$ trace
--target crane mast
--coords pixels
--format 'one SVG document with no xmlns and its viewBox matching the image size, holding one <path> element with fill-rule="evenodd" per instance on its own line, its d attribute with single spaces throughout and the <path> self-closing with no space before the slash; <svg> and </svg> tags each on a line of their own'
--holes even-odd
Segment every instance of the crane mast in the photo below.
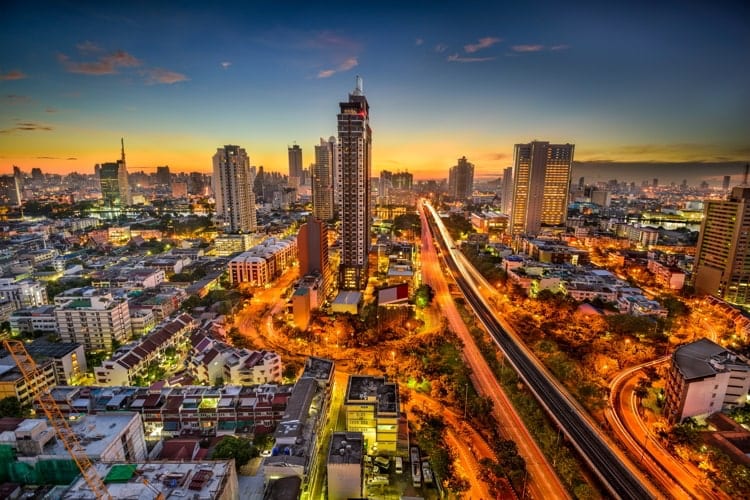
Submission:
<svg viewBox="0 0 750 500">
<path fill-rule="evenodd" d="M 70 426 L 67 420 L 48 389 L 41 390 L 36 383 L 38 367 L 27 351 L 22 341 L 16 340 L 3 340 L 4 348 L 9 352 L 19 369 L 30 392 L 35 395 L 36 400 L 54 429 L 57 437 L 62 443 L 79 469 L 84 479 L 98 500 L 111 499 L 109 491 Z"/>
</svg>

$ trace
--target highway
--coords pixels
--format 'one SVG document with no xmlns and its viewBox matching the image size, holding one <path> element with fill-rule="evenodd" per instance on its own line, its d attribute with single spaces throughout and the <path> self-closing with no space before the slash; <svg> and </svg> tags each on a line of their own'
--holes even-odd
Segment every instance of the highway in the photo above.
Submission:
<svg viewBox="0 0 750 500">
<path fill-rule="evenodd" d="M 526 491 L 526 497 L 537 499 L 561 499 L 570 498 L 569 494 L 513 406 L 473 339 L 449 292 L 445 274 L 441 269 L 424 210 L 420 210 L 420 215 L 422 222 L 422 264 L 423 280 L 431 286 L 435 294 L 435 302 L 451 329 L 463 342 L 463 357 L 471 369 L 474 386 L 478 393 L 492 400 L 492 413 L 499 425 L 504 438 L 513 440 L 517 445 L 519 454 L 525 459 L 529 478 L 529 486 Z"/>
<path fill-rule="evenodd" d="M 478 319 L 483 323 L 500 349 L 538 401 L 560 428 L 609 493 L 617 498 L 632 499 L 656 498 L 662 496 L 627 458 L 608 441 L 589 419 L 585 412 L 524 345 L 502 318 L 496 318 L 480 293 L 465 264 L 456 255 L 454 244 L 433 207 L 426 202 L 422 205 L 428 209 L 431 230 L 440 239 L 445 250 L 446 261 L 458 285 Z"/>
</svg>

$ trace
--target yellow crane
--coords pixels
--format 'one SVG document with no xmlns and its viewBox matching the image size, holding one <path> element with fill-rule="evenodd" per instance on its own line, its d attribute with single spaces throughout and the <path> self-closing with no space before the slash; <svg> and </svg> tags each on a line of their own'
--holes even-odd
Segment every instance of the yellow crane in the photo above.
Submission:
<svg viewBox="0 0 750 500">
<path fill-rule="evenodd" d="M 37 382 L 38 367 L 27 351 L 22 341 L 16 340 L 3 340 L 4 347 L 10 354 L 21 372 L 29 391 L 33 394 L 56 433 L 57 437 L 62 443 L 78 467 L 84 479 L 98 500 L 111 499 L 109 492 L 101 477 L 96 470 L 62 412 L 47 388 L 40 391 Z"/>
</svg>

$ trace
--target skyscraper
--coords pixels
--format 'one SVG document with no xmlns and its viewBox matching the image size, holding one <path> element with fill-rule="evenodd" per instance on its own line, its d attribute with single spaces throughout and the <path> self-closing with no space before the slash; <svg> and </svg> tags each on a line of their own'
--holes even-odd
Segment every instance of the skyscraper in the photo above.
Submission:
<svg viewBox="0 0 750 500">
<path fill-rule="evenodd" d="M 573 144 L 553 144 L 541 141 L 534 141 L 527 144 L 516 144 L 514 149 L 513 198 L 510 226 L 512 235 L 525 234 L 537 234 L 543 226 L 559 226 L 566 223 L 568 195 L 574 149 Z"/>
<path fill-rule="evenodd" d="M 704 219 L 701 226 L 695 261 L 695 288 L 697 292 L 714 295 L 731 303 L 740 304 L 750 304 L 750 186 L 748 186 L 746 172 L 744 184 L 733 188 L 727 200 L 705 200 L 704 205 Z"/>
<path fill-rule="evenodd" d="M 0 175 L 0 206 L 17 206 L 21 205 L 22 198 L 19 184 L 18 183 L 18 178 L 14 175 Z"/>
<path fill-rule="evenodd" d="M 340 166 L 341 205 L 339 209 L 341 224 L 342 255 L 339 271 L 339 288 L 343 290 L 361 290 L 366 287 L 368 270 L 368 256 L 370 247 L 371 147 L 372 134 L 369 124 L 369 105 L 363 92 L 361 79 L 358 75 L 355 89 L 349 96 L 349 101 L 340 103 L 340 112 L 338 116 L 338 135 L 339 145 L 337 153 L 337 160 Z"/>
<path fill-rule="evenodd" d="M 248 233 L 256 231 L 256 216 L 255 197 L 253 191 L 254 173 L 250 165 L 249 158 L 244 148 L 234 145 L 226 145 L 222 148 L 217 148 L 217 152 L 213 157 L 213 175 L 212 179 L 214 194 L 216 202 L 216 215 L 222 222 L 224 231 L 228 233 Z"/>
<path fill-rule="evenodd" d="M 171 177 L 170 170 L 168 166 L 157 166 L 156 173 L 156 182 L 159 186 L 168 187 L 171 185 Z"/>
<path fill-rule="evenodd" d="M 288 147 L 289 170 L 289 187 L 298 188 L 303 182 L 304 172 L 303 174 L 302 151 L 300 147 L 296 144 L 289 148 Z"/>
<path fill-rule="evenodd" d="M 448 190 L 450 196 L 457 200 L 470 200 L 473 191 L 474 169 L 474 165 L 467 160 L 465 156 L 457 160 L 457 164 L 449 169 Z"/>
<path fill-rule="evenodd" d="M 513 198 L 513 167 L 507 167 L 503 170 L 502 185 L 502 192 L 501 199 L 502 207 L 502 212 L 507 215 L 511 214 Z"/>
<path fill-rule="evenodd" d="M 317 219 L 327 221 L 333 219 L 334 214 L 333 195 L 333 172 L 336 155 L 336 137 L 330 137 L 327 141 L 321 137 L 320 144 L 315 146 L 315 162 L 312 167 L 312 192 L 313 214 Z"/>
<path fill-rule="evenodd" d="M 731 180 L 731 176 L 727 175 L 726 175 L 723 177 L 722 188 L 725 192 L 726 191 L 729 189 Z"/>
<path fill-rule="evenodd" d="M 105 163 L 101 164 L 100 171 L 100 182 L 104 206 L 110 209 L 123 207 L 132 204 L 128 175 L 126 164 L 124 146 L 124 139 L 121 139 L 121 159 L 115 162 Z"/>
<path fill-rule="evenodd" d="M 323 288 L 322 297 L 326 297 L 330 290 L 330 286 L 331 276 L 328 255 L 328 229 L 326 223 L 314 217 L 310 217 L 300 228 L 297 243 L 299 266 L 299 273 L 301 277 L 318 273 L 322 276 Z"/>
</svg>

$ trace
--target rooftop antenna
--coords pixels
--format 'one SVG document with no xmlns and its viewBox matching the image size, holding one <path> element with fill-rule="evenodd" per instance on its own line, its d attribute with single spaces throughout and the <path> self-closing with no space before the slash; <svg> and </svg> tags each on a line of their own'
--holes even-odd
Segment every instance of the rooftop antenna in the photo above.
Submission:
<svg viewBox="0 0 750 500">
<path fill-rule="evenodd" d="M 121 138 L 121 159 L 124 163 L 125 159 L 124 140 L 124 138 Z"/>
<path fill-rule="evenodd" d="M 750 164 L 748 164 L 746 163 L 744 175 L 743 180 L 743 185 L 748 185 L 748 174 L 750 170 Z"/>
<path fill-rule="evenodd" d="M 356 87 L 354 93 L 354 95 L 363 95 L 363 81 L 361 76 L 357 74 L 356 79 Z"/>
</svg>

